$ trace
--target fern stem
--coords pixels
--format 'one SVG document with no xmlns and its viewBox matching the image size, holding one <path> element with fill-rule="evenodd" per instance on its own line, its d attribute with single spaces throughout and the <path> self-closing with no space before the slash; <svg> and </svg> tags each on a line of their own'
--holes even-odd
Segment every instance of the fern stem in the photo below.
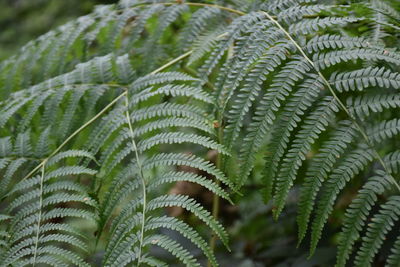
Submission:
<svg viewBox="0 0 400 267">
<path fill-rule="evenodd" d="M 42 214 L 43 194 L 44 172 L 45 174 L 45 165 L 47 161 L 46 159 L 44 162 L 43 160 L 43 164 L 41 167 L 41 173 L 39 194 L 39 208 L 38 219 L 36 228 L 36 232 L 34 248 L 33 255 L 33 264 L 32 262 L 33 267 L 35 266 L 36 262 L 37 254 L 39 239 L 40 229 Z"/>
<path fill-rule="evenodd" d="M 136 143 L 134 139 L 134 134 L 131 120 L 129 112 L 129 100 L 128 91 L 126 91 L 125 98 L 125 108 L 126 106 L 125 114 L 129 129 L 129 130 L 131 137 L 132 146 L 135 152 L 135 156 L 137 164 L 139 169 L 139 173 L 142 185 L 142 195 L 143 199 L 142 216 L 139 245 L 139 252 L 137 258 L 137 266 L 140 266 L 141 260 L 142 249 L 144 237 L 144 231 L 146 216 L 145 217 L 147 200 L 146 186 L 146 182 L 143 171 L 141 161 L 139 156 L 137 147 Z"/>
<path fill-rule="evenodd" d="M 98 113 L 88 121 L 71 134 L 61 145 L 57 147 L 49 157 L 50 158 L 56 154 L 73 138 L 84 129 L 96 120 L 102 115 L 110 108 L 116 103 L 125 95 L 126 95 L 126 92 L 123 93 L 117 97 L 112 101 L 104 108 Z"/>
<path fill-rule="evenodd" d="M 31 176 L 43 166 L 45 161 L 46 161 L 56 154 L 73 138 L 102 115 L 117 102 L 128 93 L 126 91 L 117 97 L 98 113 L 87 122 L 75 131 L 59 146 L 54 150 L 52 154 L 46 158 L 30 172 L 21 180 L 24 180 Z M 168 62 L 164 65 L 157 69 L 150 73 L 155 74 L 167 68 L 192 54 L 194 50 L 191 50 Z M 244 13 L 240 11 L 212 4 L 190 3 L 186 3 L 184 4 L 195 6 L 211 6 L 215 7 L 235 13 L 240 15 L 244 15 Z M 108 84 L 109 86 L 113 86 L 120 87 L 120 84 Z M 177 3 L 161 3 L 167 5 L 172 5 Z"/>
<path fill-rule="evenodd" d="M 175 63 L 189 56 L 193 51 L 192 50 L 168 62 L 159 68 L 150 73 L 155 74 L 161 71 L 162 71 Z M 133 129 L 130 117 L 129 114 L 125 114 L 128 123 L 131 136 L 134 136 L 133 131 Z M 125 105 L 129 105 L 127 87 L 123 87 L 125 88 L 125 92 L 116 98 L 118 98 L 118 101 L 121 97 L 126 96 L 125 101 Z M 144 198 L 146 198 L 145 182 L 146 181 L 142 179 L 143 193 Z M 101 235 L 101 231 L 96 240 L 95 248 L 97 246 Z M 136 143 L 134 143 L 134 149 L 136 154 L 137 154 Z M 129 112 L 128 107 L 126 112 L 128 112 Z M 136 155 L 137 160 L 138 159 L 138 155 Z M 146 207 L 144 205 L 144 211 Z M 142 173 L 142 170 L 139 171 Z M 144 225 L 142 224 L 143 225 L 142 229 L 143 229 Z"/>
<path fill-rule="evenodd" d="M 216 194 L 213 195 L 212 212 L 212 216 L 217 220 L 219 215 L 220 199 L 220 197 Z M 212 252 L 214 252 L 216 245 L 217 235 L 214 233 L 212 233 L 209 242 L 210 248 Z M 218 142 L 221 144 L 223 141 L 223 136 L 222 119 L 219 119 L 218 132 Z M 222 165 L 222 159 L 223 155 L 219 152 L 217 155 L 216 164 L 217 169 L 221 169 Z M 216 184 L 220 187 L 220 180 L 216 179 L 214 179 Z M 213 266 L 210 260 L 208 260 L 207 266 L 209 267 Z"/>
<path fill-rule="evenodd" d="M 174 59 L 170 61 L 164 65 L 157 69 L 152 72 L 151 73 L 151 74 L 155 74 L 161 71 L 162 71 L 172 65 L 187 57 L 193 53 L 193 50 L 191 50 Z"/>
<path fill-rule="evenodd" d="M 91 124 L 107 111 L 110 108 L 123 97 L 126 95 L 126 91 L 113 100 L 109 104 L 93 117 L 88 121 L 72 133 L 69 137 L 65 139 L 63 143 L 60 145 L 46 158 L 36 167 L 21 180 L 25 180 L 31 176 L 42 167 L 43 167 L 47 160 L 48 160 L 55 155 L 72 139 L 77 135 L 84 129 Z"/>
<path fill-rule="evenodd" d="M 129 114 L 128 103 L 129 105 L 128 96 L 128 92 L 125 86 L 125 91 L 113 100 L 105 107 L 88 121 L 72 133 L 69 137 L 65 139 L 63 143 L 59 145 L 56 149 L 21 180 L 21 181 L 31 177 L 34 173 L 40 169 L 42 170 L 41 174 L 40 189 L 40 196 L 39 205 L 42 206 L 43 198 L 42 194 L 43 190 L 44 172 L 45 165 L 49 159 L 55 155 L 72 139 L 77 135 L 84 129 L 91 124 L 100 117 L 115 104 L 122 98 L 125 97 L 126 111 L 126 115 L 129 128 L 132 137 L 133 137 L 133 130 L 132 125 Z M 139 166 L 142 183 L 143 195 L 143 210 L 141 230 L 140 243 L 137 266 L 140 266 L 142 247 L 144 237 L 145 215 L 147 199 L 146 198 L 146 185 L 138 153 L 136 144 L 133 138 L 132 138 L 132 144 L 135 151 L 136 160 Z M 163 70 L 185 58 L 189 56 L 192 52 L 192 50 L 168 62 L 162 66 L 151 73 L 151 74 L 155 74 Z M 41 220 L 42 212 L 40 207 L 35 242 L 33 262 L 36 261 Z"/>
<path fill-rule="evenodd" d="M 212 216 L 216 219 L 218 219 L 219 211 L 220 199 L 218 195 L 216 194 L 213 195 Z M 212 233 L 209 242 L 210 249 L 213 253 L 214 252 L 216 244 L 217 236 L 215 233 Z M 212 264 L 210 260 L 208 260 L 207 266 L 210 267 L 212 266 Z M 220 181 L 216 179 L 215 180 L 217 181 L 215 181 L 218 186 L 220 185 Z M 220 158 L 221 156 L 219 155 L 220 153 L 218 155 L 217 157 Z"/>
<path fill-rule="evenodd" d="M 142 194 L 143 200 L 142 213 L 142 217 L 140 235 L 139 246 L 139 250 L 137 258 L 137 266 L 139 267 L 141 263 L 141 259 L 143 243 L 144 239 L 144 232 L 146 216 L 147 196 L 146 184 L 146 180 L 143 171 L 136 143 L 133 137 L 134 135 L 132 124 L 129 112 L 129 100 L 128 89 L 126 89 L 125 94 L 125 104 L 126 108 L 125 113 L 131 137 L 132 145 L 135 152 L 135 156 L 139 169 L 140 177 L 142 185 Z M 150 73 L 155 74 L 162 71 L 172 65 L 188 56 L 193 52 L 191 50 L 172 60 Z"/>
<path fill-rule="evenodd" d="M 126 96 L 127 92 L 126 89 L 123 93 L 118 96 L 105 107 L 98 113 L 75 131 L 60 145 L 46 158 L 29 173 L 21 180 L 24 180 L 30 177 L 44 165 L 44 163 L 56 154 L 72 139 L 77 135 L 84 129 L 91 124 L 101 116 L 116 103 L 123 97 Z M 155 74 L 167 68 L 185 58 L 189 56 L 193 51 L 194 50 L 191 50 L 174 59 L 168 62 L 159 68 L 152 72 L 151 73 L 151 74 Z M 114 86 L 126 88 L 125 86 L 121 86 L 117 84 L 109 84 Z"/>
<path fill-rule="evenodd" d="M 326 85 L 328 89 L 341 108 L 348 116 L 352 121 L 369 147 L 373 150 L 376 158 L 380 163 L 390 178 L 393 184 L 397 187 L 398 191 L 400 191 L 400 186 L 397 182 L 395 178 L 394 178 L 381 157 L 377 151 L 373 146 L 369 138 L 361 126 L 352 115 L 337 95 L 329 82 L 325 77 L 318 69 L 313 62 L 307 55 L 301 47 L 292 37 L 286 29 L 282 25 L 266 12 L 262 11 L 267 17 L 271 21 L 281 30 L 294 45 L 300 53 L 305 59 L 314 69 L 319 76 Z"/>
</svg>

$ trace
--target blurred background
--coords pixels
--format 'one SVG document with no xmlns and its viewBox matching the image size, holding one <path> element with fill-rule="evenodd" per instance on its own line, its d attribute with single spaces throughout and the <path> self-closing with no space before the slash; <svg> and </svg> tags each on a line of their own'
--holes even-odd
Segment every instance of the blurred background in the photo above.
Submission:
<svg viewBox="0 0 400 267">
<path fill-rule="evenodd" d="M 20 47 L 29 41 L 66 22 L 76 17 L 90 13 L 95 5 L 115 3 L 118 0 L 0 0 L 0 60 L 1 60 L 16 52 Z"/>
</svg>

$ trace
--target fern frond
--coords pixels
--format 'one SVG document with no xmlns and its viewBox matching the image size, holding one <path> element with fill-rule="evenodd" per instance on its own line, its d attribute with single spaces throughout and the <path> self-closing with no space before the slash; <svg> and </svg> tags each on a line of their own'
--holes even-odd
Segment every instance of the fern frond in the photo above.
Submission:
<svg viewBox="0 0 400 267">
<path fill-rule="evenodd" d="M 172 118 L 167 118 L 147 123 L 145 125 L 138 127 L 134 130 L 134 136 L 139 136 L 160 129 L 172 127 L 180 127 L 195 128 L 199 130 L 203 131 L 211 135 L 215 134 L 214 130 L 208 122 L 207 124 L 207 120 L 200 120 L 196 118 L 188 118 L 170 117 Z"/>
<path fill-rule="evenodd" d="M 155 14 L 158 13 L 164 9 L 164 6 L 155 4 L 146 9 L 139 13 L 136 19 L 135 20 L 135 26 L 132 30 L 131 34 L 127 43 L 127 48 L 131 48 L 134 43 L 140 39 L 141 35 L 145 29 L 147 21 Z"/>
<path fill-rule="evenodd" d="M 228 247 L 228 238 L 227 234 L 222 226 L 214 219 L 210 213 L 203 208 L 195 201 L 186 196 L 182 195 L 170 195 L 166 196 L 162 196 L 154 199 L 148 203 L 148 210 L 156 209 L 164 207 L 169 207 L 178 206 L 186 209 L 191 212 L 195 215 L 210 227 L 214 232 L 219 237 L 226 247 Z"/>
<path fill-rule="evenodd" d="M 372 40 L 383 42 L 384 38 L 390 36 L 385 26 L 391 26 L 391 21 L 395 21 L 399 19 L 400 15 L 398 11 L 391 6 L 390 4 L 383 1 L 370 1 L 370 6 L 367 7 L 374 13 L 370 19 L 374 22 L 371 23 L 372 25 L 371 29 L 368 34 Z M 392 26 L 397 27 L 395 25 Z"/>
<path fill-rule="evenodd" d="M 362 20 L 362 18 L 352 17 L 336 17 L 318 18 L 313 19 L 303 20 L 294 24 L 290 24 L 289 30 L 290 34 L 295 35 L 293 36 L 300 35 L 305 35 L 310 34 L 316 32 L 321 29 L 324 29 L 332 27 L 338 27 L 347 25 L 347 24 L 356 22 Z"/>
<path fill-rule="evenodd" d="M 368 40 L 362 37 L 353 37 L 338 35 L 327 34 L 323 35 L 317 35 L 307 42 L 307 44 L 304 49 L 310 53 L 321 52 L 328 49 L 339 49 L 346 48 L 344 49 L 363 48 L 368 48 L 370 47 L 375 48 L 379 48 L 379 44 L 375 44 Z"/>
<path fill-rule="evenodd" d="M 266 10 L 275 14 L 281 11 L 288 9 L 292 7 L 300 6 L 301 4 L 305 4 L 317 2 L 313 0 L 299 0 L 289 1 L 279 0 L 275 0 L 270 2 L 261 4 L 260 9 L 262 10 Z"/>
<path fill-rule="evenodd" d="M 212 192 L 225 199 L 230 200 L 229 195 L 218 185 L 214 182 L 202 176 L 187 172 L 176 172 L 172 171 L 174 172 L 169 172 L 164 174 L 156 179 L 149 185 L 148 189 L 149 191 L 154 190 L 159 186 L 164 184 L 171 183 L 179 181 L 185 181 L 199 184 Z"/>
<path fill-rule="evenodd" d="M 300 58 L 294 57 L 292 61 L 283 67 L 281 71 L 276 75 L 270 89 L 268 88 L 256 110 L 253 122 L 249 126 L 248 132 L 244 140 L 241 150 L 239 161 L 241 165 L 241 171 L 239 175 L 245 180 L 252 168 L 255 154 L 263 143 L 264 137 L 268 132 L 276 118 L 276 114 L 279 110 L 282 104 L 294 88 L 295 83 L 304 78 L 305 73 L 310 70 L 310 66 Z"/>
<path fill-rule="evenodd" d="M 380 211 L 372 218 L 368 228 L 367 229 L 367 234 L 363 237 L 363 241 L 361 247 L 358 251 L 355 260 L 355 266 L 369 266 L 371 263 L 375 254 L 377 253 L 378 249 L 382 244 L 384 240 L 386 234 L 392 229 L 393 225 L 399 218 L 400 213 L 399 208 L 399 202 L 400 200 L 398 196 L 391 196 L 385 204 L 382 205 Z"/>
<path fill-rule="evenodd" d="M 304 184 L 301 190 L 299 202 L 299 210 L 297 220 L 299 227 L 299 244 L 305 236 L 310 218 L 316 198 L 320 188 L 328 177 L 329 174 L 333 169 L 338 160 L 344 156 L 346 149 L 356 136 L 356 129 L 353 128 L 350 121 L 343 121 L 338 124 L 337 128 L 329 139 L 323 143 L 318 154 L 313 159 L 307 171 Z"/>
<path fill-rule="evenodd" d="M 180 45 L 183 50 L 187 50 L 191 46 L 194 41 L 198 39 L 201 34 L 208 28 L 206 26 L 215 25 L 214 21 L 220 21 L 220 13 L 221 15 L 220 9 L 213 7 L 205 7 L 201 8 L 194 12 L 187 24 L 184 28 L 182 33 L 180 37 Z"/>
<path fill-rule="evenodd" d="M 215 168 L 213 164 L 193 155 L 180 154 L 172 153 L 159 153 L 143 163 L 143 169 L 149 169 L 153 168 L 157 166 L 169 166 L 178 165 L 187 166 L 201 170 L 206 172 L 212 175 L 217 179 L 233 188 L 234 187 L 231 181 L 225 177 L 221 171 Z"/>
<path fill-rule="evenodd" d="M 189 86 L 181 85 L 168 85 L 155 89 L 151 87 L 142 91 L 138 94 L 134 96 L 136 97 L 130 102 L 130 105 L 134 105 L 147 100 L 152 97 L 158 95 L 162 95 L 175 97 L 182 96 L 190 97 L 193 99 L 199 100 L 208 103 L 213 103 L 210 97 L 204 92 L 198 88 Z"/>
<path fill-rule="evenodd" d="M 302 19 L 305 16 L 310 16 L 317 15 L 323 11 L 329 11 L 331 8 L 331 6 L 325 5 L 320 5 L 316 4 L 314 5 L 295 5 L 283 10 L 277 14 L 276 18 L 277 17 L 279 21 L 283 21 L 287 24 L 292 24 L 297 21 Z"/>
<path fill-rule="evenodd" d="M 360 189 L 356 198 L 352 202 L 346 212 L 342 231 L 339 238 L 339 244 L 337 256 L 337 266 L 344 266 L 350 255 L 355 241 L 360 237 L 360 233 L 371 210 L 372 206 L 377 200 L 377 196 L 382 194 L 390 188 L 390 180 L 384 172 L 379 171 L 376 176 L 371 177 L 365 185 Z"/>
<path fill-rule="evenodd" d="M 154 70 L 159 63 L 165 56 L 164 50 L 165 44 L 164 46 L 160 44 L 160 40 L 165 32 L 171 24 L 179 18 L 181 14 L 188 10 L 188 5 L 173 5 L 165 7 L 160 13 L 158 20 L 154 30 L 151 35 L 146 41 L 146 43 L 140 48 L 142 56 L 143 54 L 143 60 L 147 63 L 141 67 L 146 71 Z"/>
<path fill-rule="evenodd" d="M 285 60 L 288 53 L 288 46 L 284 44 L 275 46 L 274 49 L 270 49 L 271 54 L 267 54 L 261 57 L 260 59 L 250 71 L 244 82 L 243 87 L 239 90 L 237 98 L 234 101 L 233 105 L 228 114 L 227 117 L 228 124 L 225 130 L 226 143 L 228 147 L 231 147 L 237 138 L 241 129 L 243 122 L 245 116 L 261 90 L 261 85 L 266 78 L 267 75 L 274 70 Z M 230 86 L 232 94 L 234 91 L 234 87 Z"/>
<path fill-rule="evenodd" d="M 257 12 L 253 12 L 246 15 L 240 17 L 232 22 L 232 24 L 226 29 L 226 33 L 224 35 L 219 41 L 215 47 L 211 52 L 210 55 L 201 68 L 200 67 L 199 74 L 200 78 L 206 79 L 211 72 L 216 66 L 235 39 L 239 37 L 241 33 L 251 26 L 266 17 L 264 14 Z"/>
<path fill-rule="evenodd" d="M 391 253 L 388 258 L 386 264 L 387 262 L 387 266 L 393 267 L 399 264 L 397 263 L 400 262 L 400 238 L 398 237 L 395 242 L 392 248 L 391 249 Z"/>
<path fill-rule="evenodd" d="M 396 151 L 389 153 L 384 157 L 384 161 L 390 173 L 396 174 L 400 172 L 400 151 L 396 150 Z"/>
<path fill-rule="evenodd" d="M 173 255 L 175 256 L 183 263 L 187 266 L 201 266 L 198 262 L 185 248 L 175 241 L 164 235 L 156 235 L 146 239 L 144 242 L 145 245 L 154 245 L 159 246 L 164 249 L 168 251 Z"/>
<path fill-rule="evenodd" d="M 311 228 L 311 255 L 315 252 L 336 202 L 354 197 L 344 216 L 343 227 L 338 240 L 337 266 L 345 266 L 353 257 L 357 266 L 371 266 L 376 254 L 387 256 L 388 266 L 396 266 L 400 257 L 400 241 L 393 229 L 400 217 L 397 175 L 400 171 L 400 152 L 397 148 L 400 123 L 398 116 L 400 80 L 400 55 L 396 48 L 400 15 L 395 4 L 385 1 L 359 1 L 346 5 L 330 5 L 329 1 L 303 0 L 222 0 L 211 3 L 123 0 L 116 4 L 99 6 L 91 13 L 63 25 L 28 43 L 16 55 L 0 62 L 0 198 L 0 266 L 89 266 L 96 256 L 90 254 L 93 248 L 104 266 L 167 266 L 175 264 L 198 267 L 205 258 L 210 266 L 219 266 L 214 253 L 217 238 L 228 248 L 228 235 L 218 220 L 220 198 L 232 203 L 230 191 L 240 192 L 244 184 L 261 183 L 264 201 L 272 200 L 272 213 L 277 219 L 294 189 L 300 188 L 298 221 L 300 243 Z M 174 183 L 191 183 L 212 195 L 212 212 L 190 195 L 173 195 Z M 165 209 L 176 207 L 190 212 L 190 223 L 183 218 L 165 216 Z M 164 258 L 153 252 L 156 245 L 175 257 Z M 355 197 L 344 189 L 349 185 L 360 187 Z M 194 244 L 195 250 L 189 249 L 179 238 Z M 206 231 L 214 232 L 208 244 Z M 385 236 L 393 233 L 393 237 L 385 242 Z M 85 232 L 94 232 L 95 239 Z"/>
<path fill-rule="evenodd" d="M 368 67 L 368 68 L 356 70 L 357 71 L 348 72 L 336 73 L 332 75 L 331 79 L 334 83 L 335 88 L 340 92 L 346 91 L 361 91 L 369 87 L 375 87 L 400 89 L 400 75 L 397 73 L 384 68 L 376 68 Z"/>
<path fill-rule="evenodd" d="M 397 65 L 400 65 L 400 56 L 398 53 L 392 52 L 382 49 L 369 49 L 362 48 L 358 49 L 340 50 L 338 51 L 328 52 L 321 54 L 315 54 L 314 61 L 316 65 L 319 69 L 324 69 L 337 64 L 360 59 L 358 60 L 379 61 L 383 61 Z"/>
<path fill-rule="evenodd" d="M 265 160 L 272 163 L 266 166 L 264 174 L 264 184 L 270 185 L 269 181 L 275 177 L 279 162 L 284 154 L 289 142 L 289 138 L 301 120 L 301 117 L 317 98 L 319 96 L 321 89 L 325 87 L 318 78 L 314 76 L 315 80 L 311 79 L 305 80 L 298 91 L 293 96 L 286 105 L 280 116 L 279 120 L 272 135 L 272 143 L 270 146 L 268 153 Z"/>
<path fill-rule="evenodd" d="M 333 97 L 326 97 L 312 113 L 304 119 L 304 123 L 295 138 L 291 146 L 286 154 L 280 167 L 280 171 L 277 175 L 276 180 L 276 186 L 275 203 L 276 207 L 275 216 L 277 217 L 283 208 L 289 190 L 292 186 L 297 174 L 298 169 L 301 167 L 302 163 L 306 158 L 306 154 L 310 150 L 311 146 L 322 132 L 325 131 L 327 126 L 334 117 L 335 113 L 338 112 L 338 107 L 336 101 Z"/>
<path fill-rule="evenodd" d="M 310 253 L 313 253 L 321 236 L 322 230 L 328 218 L 328 216 L 332 211 L 334 203 L 338 195 L 347 183 L 363 170 L 367 164 L 371 162 L 373 158 L 372 152 L 365 147 L 361 146 L 347 154 L 344 158 L 333 171 L 322 190 L 321 195 L 321 199 L 317 208 L 315 217 L 312 224 L 311 241 L 311 246 Z"/>
<path fill-rule="evenodd" d="M 174 72 L 169 73 L 154 73 L 138 79 L 128 86 L 128 91 L 125 97 L 125 106 L 117 105 L 99 125 L 97 135 L 87 144 L 91 151 L 102 151 L 100 162 L 103 169 L 100 185 L 109 177 L 111 184 L 101 203 L 100 212 L 99 228 L 102 232 L 111 220 L 110 240 L 107 245 L 103 264 L 131 264 L 135 262 L 140 264 L 148 259 L 146 252 L 150 246 L 159 244 L 148 241 L 157 236 L 156 229 L 166 227 L 181 232 L 194 242 L 216 266 L 215 258 L 197 233 L 179 220 L 164 218 L 165 223 L 156 223 L 159 218 L 159 209 L 174 206 L 185 208 L 218 232 L 225 243 L 227 237 L 223 229 L 208 212 L 193 200 L 185 196 L 179 197 L 169 196 L 153 197 L 160 185 L 180 181 L 191 181 L 199 184 L 224 198 L 229 199 L 228 195 L 218 184 L 199 175 L 169 170 L 181 166 L 187 166 L 206 172 L 231 187 L 232 183 L 224 174 L 211 163 L 198 156 L 179 153 L 162 153 L 152 148 L 158 145 L 175 145 L 185 143 L 196 144 L 209 149 L 215 149 L 219 153 L 228 155 L 227 149 L 208 137 L 195 133 L 185 133 L 186 129 L 204 129 L 206 133 L 212 133 L 210 117 L 199 103 L 208 104 L 212 101 L 205 92 L 199 88 L 180 84 L 196 81 L 194 77 Z M 165 236 L 165 242 L 159 245 L 165 249 L 165 245 L 173 246 L 168 250 L 184 263 L 194 264 L 198 261 L 177 242 Z M 194 103 L 178 104 L 172 100 L 192 97 Z M 170 103 L 158 103 L 160 96 L 172 97 Z M 118 213 L 116 207 L 127 202 L 131 203 Z M 127 168 L 121 168 L 122 163 L 132 157 Z M 188 231 L 197 235 L 187 235 Z M 151 174 L 157 174 L 153 179 Z M 152 257 L 150 261 L 157 261 Z"/>
<path fill-rule="evenodd" d="M 198 81 L 197 80 L 197 79 L 191 76 L 184 73 L 178 72 L 164 72 L 160 73 L 157 73 L 144 76 L 135 80 L 130 89 L 135 92 L 150 86 L 160 84 L 172 82 Z"/>
<path fill-rule="evenodd" d="M 202 58 L 208 53 L 212 50 L 212 48 L 216 46 L 218 41 L 224 34 L 224 29 L 225 29 L 224 25 L 220 26 L 207 31 L 203 34 L 199 36 L 197 40 L 193 42 L 192 48 L 192 52 L 188 60 L 188 65 L 192 65 L 193 64 L 197 61 Z"/>
<path fill-rule="evenodd" d="M 93 211 L 97 208 L 97 202 L 89 197 L 86 190 L 83 190 L 73 182 L 60 180 L 61 177 L 76 175 L 93 175 L 95 171 L 80 166 L 60 167 L 53 171 L 47 171 L 44 164 L 40 175 L 24 180 L 17 184 L 9 194 L 16 194 L 19 196 L 10 203 L 9 208 L 10 212 L 15 214 L 12 220 L 10 231 L 13 233 L 8 239 L 9 244 L 6 252 L 2 257 L 2 264 L 5 266 L 12 264 L 17 264 L 24 265 L 29 263 L 34 265 L 44 262 L 53 266 L 57 263 L 62 264 L 75 264 L 79 266 L 89 266 L 83 259 L 78 252 L 66 251 L 61 247 L 54 246 L 57 244 L 66 244 L 73 247 L 79 248 L 84 251 L 86 250 L 86 245 L 81 239 L 81 235 L 77 230 L 70 227 L 64 219 L 79 218 L 93 220 L 96 216 Z M 67 203 L 80 203 L 80 208 L 61 208 L 61 205 L 67 205 Z M 60 223 L 52 223 L 55 218 L 61 219 Z M 62 159 L 65 154 L 57 157 Z"/>
<path fill-rule="evenodd" d="M 400 119 L 394 119 L 392 120 L 383 121 L 380 123 L 375 125 L 369 129 L 367 133 L 370 138 L 372 142 L 379 143 L 386 139 L 392 138 L 394 136 L 398 135 L 400 132 Z"/>
<path fill-rule="evenodd" d="M 389 93 L 387 94 L 368 94 L 360 96 L 354 97 L 349 97 L 347 100 L 347 105 L 352 113 L 358 117 L 362 119 L 366 118 L 375 113 L 382 112 L 387 109 L 394 108 L 398 108 L 400 105 L 400 95 L 395 93 Z"/>
<path fill-rule="evenodd" d="M 273 29 L 266 30 L 271 25 L 269 21 L 262 21 L 255 24 L 248 29 L 243 34 L 246 38 L 243 37 L 239 38 L 234 48 L 235 48 L 237 56 L 225 63 L 223 69 L 219 75 L 216 86 L 217 90 L 216 95 L 217 103 L 223 108 L 235 92 L 242 81 L 245 77 L 250 75 L 251 71 L 255 77 L 262 76 L 259 72 L 263 69 L 260 65 L 266 64 L 264 58 L 268 56 L 272 57 L 272 55 L 268 53 L 268 49 L 282 37 L 282 36 Z M 268 71 L 271 71 L 271 66 Z"/>
<path fill-rule="evenodd" d="M 159 144 L 171 144 L 190 143 L 197 144 L 202 146 L 206 148 L 213 149 L 223 154 L 230 155 L 225 148 L 212 140 L 210 138 L 201 136 L 196 134 L 174 133 L 162 133 L 143 140 L 138 143 L 138 150 L 143 153 L 145 150 L 149 150 L 150 148 Z"/>
<path fill-rule="evenodd" d="M 147 231 L 155 229 L 163 228 L 177 231 L 192 242 L 203 251 L 203 252 L 211 261 L 214 266 L 218 265 L 214 255 L 208 246 L 208 245 L 191 226 L 175 218 L 171 217 L 164 216 L 159 218 L 153 218 L 148 221 L 146 228 Z M 152 240 L 157 240 L 154 236 Z"/>
</svg>

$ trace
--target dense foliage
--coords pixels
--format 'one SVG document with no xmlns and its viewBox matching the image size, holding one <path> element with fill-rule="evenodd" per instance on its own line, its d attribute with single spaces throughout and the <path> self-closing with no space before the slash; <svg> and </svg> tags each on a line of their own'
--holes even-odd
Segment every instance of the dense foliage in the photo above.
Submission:
<svg viewBox="0 0 400 267">
<path fill-rule="evenodd" d="M 16 54 L 1 62 L 0 69 L 0 224 L 0 266 L 158 266 L 183 264 L 189 266 L 232 266 L 226 257 L 239 258 L 243 266 L 313 265 L 330 266 L 400 266 L 400 180 L 400 116 L 400 54 L 396 49 L 400 43 L 400 4 L 395 1 L 353 1 L 281 0 L 215 1 L 208 3 L 123 0 L 117 4 L 97 6 L 93 12 L 61 26 L 28 43 Z M 292 238 L 294 219 L 299 227 L 297 241 Z M 309 262 L 302 244 L 304 240 L 310 243 Z M 272 222 L 268 213 L 279 222 Z"/>
</svg>

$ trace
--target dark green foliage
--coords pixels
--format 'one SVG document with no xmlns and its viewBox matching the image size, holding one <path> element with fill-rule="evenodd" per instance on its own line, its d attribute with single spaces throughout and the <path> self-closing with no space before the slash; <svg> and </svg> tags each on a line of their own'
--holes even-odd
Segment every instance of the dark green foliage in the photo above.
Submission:
<svg viewBox="0 0 400 267">
<path fill-rule="evenodd" d="M 93 12 L 68 23 L 28 43 L 15 55 L 0 63 L 0 195 L 2 199 L 0 210 L 0 266 L 93 266 L 100 264 L 104 266 L 169 266 L 178 262 L 188 266 L 200 266 L 206 259 L 210 266 L 218 266 L 214 243 L 216 238 L 229 250 L 228 233 L 217 219 L 219 206 L 209 207 L 219 199 L 239 206 L 247 201 L 248 188 L 254 186 L 270 206 L 274 219 L 279 219 L 288 203 L 298 202 L 299 246 L 310 230 L 310 256 L 317 252 L 321 240 L 326 243 L 325 228 L 336 231 L 329 220 L 333 215 L 342 229 L 335 241 L 337 246 L 336 266 L 372 266 L 385 256 L 388 266 L 397 266 L 400 258 L 399 218 L 400 126 L 399 110 L 400 104 L 400 55 L 395 48 L 399 41 L 398 30 L 399 6 L 389 1 L 360 1 L 346 5 L 342 1 L 282 0 L 258 1 L 218 1 L 214 4 L 126 0 L 114 5 L 97 6 Z M 209 203 L 198 196 L 171 193 L 174 185 L 188 182 L 208 191 Z M 169 217 L 164 211 L 175 207 L 184 210 L 191 216 Z M 174 259 L 157 255 L 156 246 L 172 255 Z M 186 241 L 190 242 L 197 250 L 189 248 Z M 349 204 L 344 212 L 343 203 Z"/>
</svg>

